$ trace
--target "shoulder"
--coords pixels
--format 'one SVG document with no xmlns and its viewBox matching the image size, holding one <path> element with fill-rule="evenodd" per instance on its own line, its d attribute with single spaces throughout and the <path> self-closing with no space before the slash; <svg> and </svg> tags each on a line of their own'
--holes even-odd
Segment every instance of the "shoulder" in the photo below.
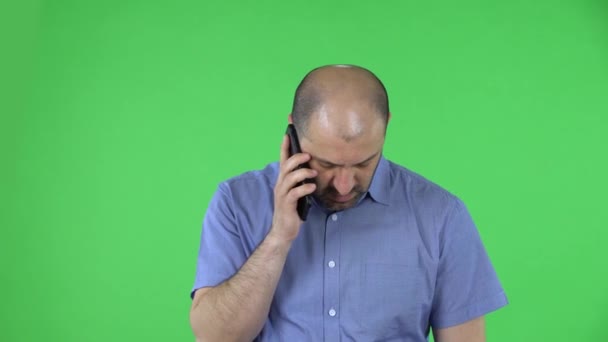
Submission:
<svg viewBox="0 0 608 342">
<path fill-rule="evenodd" d="M 254 196 L 262 196 L 267 193 L 271 194 L 275 184 L 279 169 L 278 162 L 273 162 L 268 164 L 262 169 L 248 171 L 225 180 L 219 184 L 218 190 L 226 195 L 235 199 L 250 199 Z"/>
<path fill-rule="evenodd" d="M 463 205 L 462 201 L 454 194 L 443 187 L 421 175 L 405 167 L 388 160 L 390 175 L 390 187 L 393 193 L 391 197 L 395 197 L 400 199 L 404 199 L 411 207 L 424 209 L 424 211 L 435 210 L 443 212 L 447 212 L 456 209 L 460 209 Z"/>
</svg>

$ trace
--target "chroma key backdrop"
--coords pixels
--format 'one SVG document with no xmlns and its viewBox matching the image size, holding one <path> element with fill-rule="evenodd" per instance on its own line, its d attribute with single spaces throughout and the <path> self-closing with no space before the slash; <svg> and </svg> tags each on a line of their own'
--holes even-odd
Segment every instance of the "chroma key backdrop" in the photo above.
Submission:
<svg viewBox="0 0 608 342">
<path fill-rule="evenodd" d="M 488 342 L 560 341 L 607 341 L 608 295 L 608 3 L 599 0 L 533 1 L 212 1 L 172 0 L 122 1 L 26 0 L 0 4 L 0 342 L 38 341 L 193 341 L 188 315 L 203 216 L 218 182 L 277 159 L 295 88 L 306 72 L 317 66 L 337 63 L 356 64 L 372 69 L 384 82 L 389 92 L 392 115 L 384 151 L 386 157 L 421 174 L 459 196 L 469 208 L 511 304 L 487 316 Z"/>
</svg>

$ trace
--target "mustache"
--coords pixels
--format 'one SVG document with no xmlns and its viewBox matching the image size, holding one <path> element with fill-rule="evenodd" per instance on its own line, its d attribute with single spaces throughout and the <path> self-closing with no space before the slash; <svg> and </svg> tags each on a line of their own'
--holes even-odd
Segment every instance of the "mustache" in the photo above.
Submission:
<svg viewBox="0 0 608 342">
<path fill-rule="evenodd" d="M 321 195 L 325 196 L 329 195 L 330 196 L 336 196 L 341 194 L 333 187 L 329 187 L 327 188 L 321 192 Z M 355 186 L 349 193 L 350 194 L 360 194 L 364 192 L 363 188 L 359 186 Z"/>
</svg>

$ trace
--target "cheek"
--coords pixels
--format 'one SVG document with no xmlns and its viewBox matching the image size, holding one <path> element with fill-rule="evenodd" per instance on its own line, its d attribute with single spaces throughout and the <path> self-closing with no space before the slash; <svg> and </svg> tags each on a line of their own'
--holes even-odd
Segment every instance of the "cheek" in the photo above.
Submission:
<svg viewBox="0 0 608 342">
<path fill-rule="evenodd" d="M 374 170 L 370 170 L 360 170 L 356 175 L 356 183 L 364 187 L 368 187 L 370 185 Z"/>
<path fill-rule="evenodd" d="M 327 188 L 332 177 L 331 173 L 324 171 L 316 170 L 319 172 L 316 178 L 315 177 L 315 181 L 317 185 L 317 189 L 323 189 Z"/>
</svg>

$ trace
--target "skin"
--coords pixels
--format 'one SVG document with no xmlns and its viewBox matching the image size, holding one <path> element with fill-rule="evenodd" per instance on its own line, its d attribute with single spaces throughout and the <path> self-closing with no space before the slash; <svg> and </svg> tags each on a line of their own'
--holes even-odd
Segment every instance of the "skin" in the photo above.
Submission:
<svg viewBox="0 0 608 342">
<path fill-rule="evenodd" d="M 320 119 L 311 118 L 308 134 L 301 138 L 301 149 L 311 155 L 310 167 L 319 173 L 315 180 L 317 187 L 313 195 L 327 208 L 334 211 L 347 209 L 355 205 L 359 199 L 368 190 L 375 169 L 380 159 L 384 137 L 384 123 L 379 119 L 369 115 L 362 117 L 353 116 L 345 118 L 340 118 L 341 115 L 333 115 L 329 121 L 323 117 L 329 113 L 335 113 L 333 105 L 326 105 L 321 108 L 318 115 Z M 347 141 L 340 136 L 344 133 L 353 133 L 349 130 L 356 130 L 360 127 L 369 127 L 354 138 Z M 341 126 L 337 124 L 342 120 L 351 120 L 350 125 Z M 335 132 L 346 128 L 349 132 Z M 356 112 L 347 112 L 346 116 Z"/>
<path fill-rule="evenodd" d="M 315 182 L 317 186 L 314 195 L 326 208 L 336 211 L 352 208 L 369 188 L 373 174 L 381 156 L 387 121 L 373 104 L 373 100 L 370 95 L 379 91 L 379 86 L 369 74 L 359 69 L 345 66 L 335 66 L 320 69 L 310 75 L 311 83 L 316 93 L 322 94 L 321 104 L 309 119 L 304 130 L 300 134 L 300 143 L 303 151 L 311 155 L 310 167 L 318 172 Z M 289 123 L 294 122 L 290 114 Z"/>
<path fill-rule="evenodd" d="M 482 316 L 459 325 L 442 329 L 433 329 L 433 336 L 437 342 L 486 342 L 485 333 L 485 321 L 483 316 Z"/>
<path fill-rule="evenodd" d="M 335 211 L 351 208 L 368 189 L 375 169 L 380 159 L 387 124 L 369 100 L 369 95 L 374 86 L 368 75 L 355 68 L 330 66 L 316 70 L 312 75 L 313 85 L 322 89 L 323 99 L 322 104 L 311 116 L 304 134 L 300 134 L 300 142 L 303 152 L 289 157 L 289 139 L 285 136 L 281 144 L 279 174 L 274 191 L 274 213 L 271 227 L 267 236 L 235 275 L 218 286 L 202 288 L 196 291 L 190 313 L 190 322 L 197 341 L 251 341 L 259 334 L 267 318 L 271 303 L 291 245 L 297 236 L 302 222 L 296 212 L 297 199 L 311 193 L 326 207 Z M 444 329 L 433 329 L 436 342 L 474 342 L 485 341 L 483 317 L 456 326 Z M 306 178 L 314 178 L 316 183 L 294 186 Z M 296 169 L 297 165 L 309 162 L 310 168 Z M 292 122 L 291 114 L 287 120 Z"/>
</svg>

